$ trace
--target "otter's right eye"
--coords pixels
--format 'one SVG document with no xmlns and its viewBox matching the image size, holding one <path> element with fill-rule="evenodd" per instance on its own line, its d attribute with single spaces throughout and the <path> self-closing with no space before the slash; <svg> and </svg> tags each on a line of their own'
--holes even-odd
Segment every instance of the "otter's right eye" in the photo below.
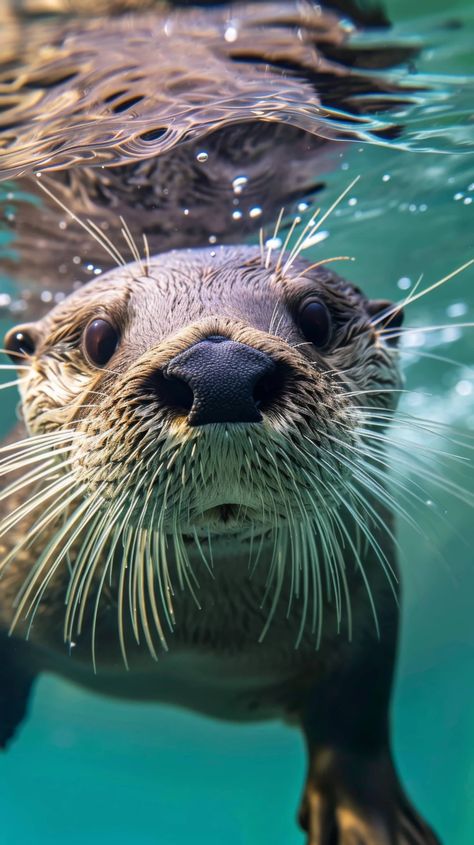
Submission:
<svg viewBox="0 0 474 845">
<path fill-rule="evenodd" d="M 35 350 L 35 341 L 30 333 L 24 328 L 19 327 L 13 329 L 7 333 L 4 343 L 5 349 L 11 359 L 14 363 L 18 363 L 20 359 L 34 354 Z"/>
<path fill-rule="evenodd" d="M 86 328 L 84 334 L 84 350 L 91 363 L 99 367 L 104 366 L 110 359 L 116 350 L 119 340 L 119 334 L 115 327 L 109 322 L 103 319 L 94 319 Z"/>
</svg>

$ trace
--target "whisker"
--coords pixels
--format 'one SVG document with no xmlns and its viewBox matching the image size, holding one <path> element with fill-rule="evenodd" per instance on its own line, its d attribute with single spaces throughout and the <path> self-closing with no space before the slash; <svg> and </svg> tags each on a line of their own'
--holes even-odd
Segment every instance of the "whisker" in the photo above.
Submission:
<svg viewBox="0 0 474 845">
<path fill-rule="evenodd" d="M 430 293 L 456 276 L 474 264 L 474 259 L 471 259 L 433 284 L 419 292 L 412 291 L 410 294 L 387 311 L 372 321 L 372 325 L 375 325 L 386 320 L 390 316 Z"/>
</svg>

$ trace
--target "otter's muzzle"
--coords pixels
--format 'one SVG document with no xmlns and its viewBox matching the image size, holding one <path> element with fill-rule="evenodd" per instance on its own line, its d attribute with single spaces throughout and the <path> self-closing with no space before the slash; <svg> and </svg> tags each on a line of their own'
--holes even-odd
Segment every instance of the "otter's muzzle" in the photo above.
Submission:
<svg viewBox="0 0 474 845">
<path fill-rule="evenodd" d="M 259 407 L 270 399 L 277 388 L 275 377 L 277 366 L 267 354 L 244 344 L 230 340 L 222 336 L 212 335 L 193 345 L 172 359 L 163 372 L 164 377 L 160 394 L 170 407 L 180 406 L 188 411 L 188 423 L 193 426 L 229 422 L 260 422 L 263 418 Z"/>
</svg>

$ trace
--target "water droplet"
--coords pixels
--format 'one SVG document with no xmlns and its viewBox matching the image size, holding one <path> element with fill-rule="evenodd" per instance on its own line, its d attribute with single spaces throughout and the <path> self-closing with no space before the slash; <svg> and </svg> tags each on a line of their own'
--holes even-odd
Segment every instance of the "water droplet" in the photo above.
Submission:
<svg viewBox="0 0 474 845">
<path fill-rule="evenodd" d="M 309 205 L 307 202 L 299 202 L 297 206 L 297 210 L 302 213 L 308 209 Z"/>
<path fill-rule="evenodd" d="M 454 200 L 458 201 L 459 200 L 463 199 L 464 195 L 462 192 L 457 192 L 454 196 Z"/>
<path fill-rule="evenodd" d="M 358 201 L 357 198 L 353 197 L 348 200 L 348 205 L 352 207 L 356 205 Z"/>
<path fill-rule="evenodd" d="M 203 151 L 202 151 L 197 154 L 196 158 L 198 162 L 202 163 L 207 162 L 207 161 L 209 157 L 207 152 Z"/>
<path fill-rule="evenodd" d="M 391 177 L 392 176 L 388 174 L 384 174 L 381 181 L 386 182 L 390 181 Z"/>
<path fill-rule="evenodd" d="M 97 267 L 94 270 L 94 275 L 100 275 L 102 273 L 102 269 Z"/>
<path fill-rule="evenodd" d="M 211 257 L 215 257 L 216 255 L 216 251 L 214 250 L 213 249 L 210 253 Z"/>
<path fill-rule="evenodd" d="M 210 244 L 215 244 L 217 241 L 217 237 L 214 235 L 210 235 L 208 240 Z"/>
<path fill-rule="evenodd" d="M 426 212 L 428 207 L 427 204 L 423 203 L 421 205 L 420 203 L 419 210 L 421 212 Z"/>
<path fill-rule="evenodd" d="M 408 210 L 413 213 L 417 211 L 417 207 L 416 204 L 412 203 L 408 205 Z"/>
<path fill-rule="evenodd" d="M 81 259 L 80 256 L 74 256 L 72 260 L 73 264 L 77 265 L 81 263 Z"/>
<path fill-rule="evenodd" d="M 58 225 L 61 230 L 65 230 L 67 227 L 67 222 L 65 221 L 60 221 Z"/>
<path fill-rule="evenodd" d="M 242 175 L 233 179 L 232 184 L 234 194 L 238 195 L 242 193 L 242 191 L 248 182 L 248 177 Z"/>
<path fill-rule="evenodd" d="M 11 201 L 12 200 L 14 199 L 14 193 L 12 192 L 8 192 L 6 195 L 6 199 Z"/>
<path fill-rule="evenodd" d="M 0 293 L 0 307 L 4 308 L 5 307 L 9 307 L 11 303 L 11 297 L 9 294 L 5 293 Z"/>
<path fill-rule="evenodd" d="M 40 298 L 42 302 L 47 303 L 51 302 L 53 299 L 53 295 L 51 291 L 45 290 L 41 292 Z"/>
<path fill-rule="evenodd" d="M 341 169 L 344 171 L 347 171 L 349 168 L 349 163 L 345 162 L 341 165 Z"/>
<path fill-rule="evenodd" d="M 465 197 L 463 201 L 463 204 L 466 205 L 470 205 L 473 201 L 472 197 Z"/>
<path fill-rule="evenodd" d="M 183 214 L 186 216 L 190 215 L 189 214 L 189 210 L 190 209 L 186 208 L 183 210 Z"/>
<path fill-rule="evenodd" d="M 88 264 L 86 267 L 86 269 L 90 272 L 91 272 L 95 269 L 94 268 L 93 264 Z"/>
<path fill-rule="evenodd" d="M 242 217 L 243 216 L 241 211 L 239 210 L 235 210 L 232 214 L 232 218 L 235 220 L 240 220 Z"/>
<path fill-rule="evenodd" d="M 256 218 L 262 214 L 262 208 L 258 207 L 253 207 L 249 212 L 249 216 L 252 218 Z"/>
</svg>

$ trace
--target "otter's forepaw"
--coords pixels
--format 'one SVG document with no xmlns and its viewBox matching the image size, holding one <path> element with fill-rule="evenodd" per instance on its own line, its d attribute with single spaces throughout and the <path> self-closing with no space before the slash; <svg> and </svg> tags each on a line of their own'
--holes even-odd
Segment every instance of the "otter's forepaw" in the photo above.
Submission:
<svg viewBox="0 0 474 845">
<path fill-rule="evenodd" d="M 371 757 L 339 751 L 326 750 L 318 753 L 312 764 L 299 814 L 299 820 L 302 827 L 308 834 L 307 845 L 440 845 L 440 841 L 405 797 L 389 755 Z"/>
</svg>

